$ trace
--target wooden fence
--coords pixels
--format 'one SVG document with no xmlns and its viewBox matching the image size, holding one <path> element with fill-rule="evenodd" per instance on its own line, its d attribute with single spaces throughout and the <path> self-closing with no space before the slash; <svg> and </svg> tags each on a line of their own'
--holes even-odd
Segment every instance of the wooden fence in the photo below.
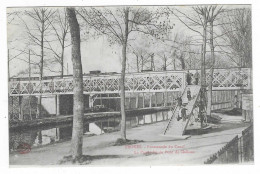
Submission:
<svg viewBox="0 0 260 174">
<path fill-rule="evenodd" d="M 210 109 L 215 110 L 228 108 L 232 108 L 234 104 L 233 104 L 235 96 L 236 95 L 238 95 L 238 99 L 240 102 L 240 99 L 239 92 L 233 91 L 234 90 L 230 91 L 232 90 L 228 91 L 212 91 L 212 108 Z"/>
<path fill-rule="evenodd" d="M 216 153 L 210 156 L 204 163 L 205 164 L 221 164 L 240 163 L 254 161 L 254 153 L 253 134 L 253 124 L 246 129 L 242 132 L 242 136 L 240 137 L 236 136 L 229 142 Z"/>
</svg>

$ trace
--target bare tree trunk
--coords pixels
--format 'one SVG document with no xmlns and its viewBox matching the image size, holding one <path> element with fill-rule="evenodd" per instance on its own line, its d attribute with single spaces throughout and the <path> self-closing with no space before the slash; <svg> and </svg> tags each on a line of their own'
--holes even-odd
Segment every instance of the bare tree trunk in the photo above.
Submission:
<svg viewBox="0 0 260 174">
<path fill-rule="evenodd" d="M 150 70 L 154 71 L 155 70 L 154 63 L 154 52 L 151 56 L 151 63 Z"/>
<path fill-rule="evenodd" d="M 137 67 L 137 72 L 139 72 L 139 59 L 138 55 L 136 55 L 136 59 Z"/>
<path fill-rule="evenodd" d="M 124 12 L 125 18 L 124 17 L 125 27 L 125 38 L 123 40 L 122 56 L 123 56 L 122 62 L 121 79 L 120 83 L 121 97 L 120 103 L 121 109 L 121 117 L 122 115 L 121 122 L 121 138 L 125 140 L 126 140 L 126 122 L 125 105 L 125 84 L 124 86 L 125 78 L 126 60 L 126 52 L 127 46 L 128 32 L 128 28 L 129 8 L 126 8 Z"/>
<path fill-rule="evenodd" d="M 207 33 L 207 23 L 206 14 L 202 14 L 205 16 L 203 16 L 204 20 L 203 31 L 203 44 L 201 48 L 201 76 L 200 74 L 201 80 L 200 78 L 201 82 L 201 96 L 200 94 L 201 101 L 202 101 L 206 111 L 208 109 L 205 107 L 209 105 L 207 105 L 207 101 L 206 92 L 207 94 L 206 87 L 206 74 L 205 65 L 206 49 Z M 201 126 L 202 128 L 202 123 Z"/>
<path fill-rule="evenodd" d="M 61 57 L 61 75 L 62 79 L 64 75 L 64 48 L 65 50 L 64 42 L 64 38 L 63 40 L 62 48 Z"/>
<path fill-rule="evenodd" d="M 77 159 L 82 156 L 83 136 L 83 116 L 84 112 L 83 87 L 82 65 L 81 61 L 80 42 L 80 31 L 74 8 L 66 8 L 66 11 L 68 16 L 68 20 L 70 28 L 71 37 L 72 51 L 73 73 L 74 88 L 73 91 L 74 94 L 73 99 L 73 127 L 71 145 L 71 149 L 72 157 L 73 159 Z"/>
<path fill-rule="evenodd" d="M 41 13 L 42 17 L 40 18 L 42 19 L 41 24 L 41 46 L 40 44 L 41 50 L 41 54 L 40 69 L 40 74 L 39 79 L 41 84 L 41 81 L 43 77 L 43 65 L 44 61 L 43 63 L 44 57 L 44 37 L 45 25 L 44 16 L 44 12 L 42 9 Z M 41 116 L 41 107 L 42 97 L 40 94 L 37 99 L 37 111 L 36 118 L 42 117 Z M 40 85 L 40 92 L 42 89 L 42 85 Z"/>
<path fill-rule="evenodd" d="M 204 87 L 206 86 L 206 77 L 205 64 L 206 48 L 207 31 L 207 26 L 206 22 L 205 22 L 205 26 L 203 26 L 203 43 L 202 50 L 201 65 L 201 86 Z M 205 18 L 204 16 L 205 19 L 203 20 L 206 21 L 206 16 Z"/>
<path fill-rule="evenodd" d="M 181 66 L 182 70 L 186 70 L 184 69 L 186 68 L 184 58 L 182 54 L 181 55 L 179 58 L 180 62 L 181 62 Z"/>
<path fill-rule="evenodd" d="M 192 69 L 192 59 L 189 53 L 189 60 L 190 62 L 189 69 Z"/>
<path fill-rule="evenodd" d="M 164 71 L 168 70 L 167 69 L 167 60 L 165 56 L 165 53 L 164 56 Z"/>
<path fill-rule="evenodd" d="M 210 44 L 211 54 L 212 64 L 210 70 L 209 82 L 208 91 L 208 96 L 207 111 L 207 115 L 210 116 L 211 114 L 212 97 L 212 86 L 213 76 L 215 61 L 214 47 L 213 40 L 213 21 L 211 21 L 210 24 L 211 28 L 210 29 Z"/>
<path fill-rule="evenodd" d="M 142 55 L 141 56 L 141 71 L 143 71 L 144 65 L 144 59 Z"/>
<path fill-rule="evenodd" d="M 173 70 L 176 70 L 175 59 L 173 59 Z"/>
<path fill-rule="evenodd" d="M 31 68 L 30 63 L 31 65 L 30 53 L 30 49 L 29 51 L 29 64 L 28 62 L 29 68 L 28 66 L 29 70 L 29 90 L 30 94 L 29 95 L 29 116 L 32 121 L 32 116 L 31 101 Z"/>
</svg>

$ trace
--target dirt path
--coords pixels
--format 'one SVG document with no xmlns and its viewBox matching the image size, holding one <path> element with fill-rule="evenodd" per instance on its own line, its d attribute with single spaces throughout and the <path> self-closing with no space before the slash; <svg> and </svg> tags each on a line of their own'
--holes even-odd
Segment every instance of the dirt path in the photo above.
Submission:
<svg viewBox="0 0 260 174">
<path fill-rule="evenodd" d="M 112 165 L 116 166 L 121 165 L 176 165 L 201 164 L 212 154 L 216 152 L 235 136 L 242 133 L 240 132 L 249 125 L 241 122 L 240 123 L 241 117 L 227 116 L 222 116 L 222 123 L 218 124 L 217 128 L 212 129 L 209 133 L 201 135 L 192 135 L 188 140 L 182 140 L 170 137 L 165 137 L 160 135 L 163 131 L 168 121 L 138 127 L 127 130 L 127 135 L 128 139 L 132 139 L 143 140 L 144 142 L 129 146 L 111 146 L 116 139 L 120 137 L 119 132 L 115 132 L 91 137 L 85 137 L 83 150 L 84 154 L 93 156 L 94 158 L 90 165 Z M 10 154 L 10 165 L 55 165 L 64 156 L 69 155 L 70 143 L 69 141 L 33 149 L 29 154 Z"/>
</svg>

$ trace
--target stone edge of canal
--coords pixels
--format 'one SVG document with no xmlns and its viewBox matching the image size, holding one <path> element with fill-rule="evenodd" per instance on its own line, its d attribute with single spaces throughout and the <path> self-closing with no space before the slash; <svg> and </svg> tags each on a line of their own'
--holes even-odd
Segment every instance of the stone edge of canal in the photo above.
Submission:
<svg viewBox="0 0 260 174">
<path fill-rule="evenodd" d="M 12 123 L 9 122 L 9 131 L 21 130 L 22 129 L 27 129 L 35 127 L 40 128 L 38 127 L 44 126 L 59 125 L 57 124 L 71 123 L 73 119 L 73 115 L 60 115 L 62 116 L 52 117 L 48 117 L 40 119 L 35 120 L 23 121 Z M 95 121 L 99 119 L 104 119 L 108 118 L 119 117 L 121 116 L 120 112 L 98 112 L 96 113 L 85 113 L 83 117 L 84 121 Z M 162 111 L 167 111 L 171 108 L 169 107 L 159 107 L 155 108 L 145 108 L 129 110 L 126 110 L 126 116 L 130 117 L 139 115 L 150 114 Z"/>
</svg>

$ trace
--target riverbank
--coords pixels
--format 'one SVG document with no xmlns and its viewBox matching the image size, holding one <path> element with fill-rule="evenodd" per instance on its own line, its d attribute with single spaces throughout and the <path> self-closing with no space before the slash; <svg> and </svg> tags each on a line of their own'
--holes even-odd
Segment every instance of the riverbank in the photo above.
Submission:
<svg viewBox="0 0 260 174">
<path fill-rule="evenodd" d="M 216 152 L 235 136 L 241 134 L 241 131 L 245 129 L 249 124 L 241 122 L 241 117 L 228 116 L 219 114 L 223 121 L 206 134 L 200 135 L 192 135 L 188 140 L 183 140 L 170 137 L 160 136 L 168 122 L 166 121 L 142 126 L 130 129 L 127 130 L 127 138 L 130 139 L 143 140 L 144 142 L 129 146 L 113 146 L 116 139 L 120 137 L 120 132 L 109 133 L 91 137 L 84 136 L 83 143 L 83 153 L 92 157 L 92 161 L 89 161 L 89 165 L 96 165 L 100 166 L 111 165 L 115 166 L 122 165 L 146 165 L 144 166 L 153 165 L 188 165 L 201 164 L 212 154 Z M 63 157 L 69 155 L 70 145 L 70 141 L 59 143 L 33 149 L 28 153 L 24 154 L 14 153 L 10 154 L 9 159 L 10 165 L 57 165 Z"/>
<path fill-rule="evenodd" d="M 9 130 L 28 129 L 35 127 L 48 126 L 61 124 L 65 124 L 72 123 L 73 119 L 73 115 L 61 115 L 59 116 L 49 117 L 31 120 L 21 121 L 15 121 L 9 122 Z M 99 112 L 95 113 L 85 113 L 83 118 L 85 122 L 91 122 L 95 121 L 99 119 L 106 119 L 112 117 L 119 117 L 121 116 L 120 112 Z M 143 108 L 130 110 L 126 110 L 126 116 L 139 115 L 154 113 L 156 112 L 169 110 L 169 107 L 156 107 L 152 108 Z"/>
</svg>

